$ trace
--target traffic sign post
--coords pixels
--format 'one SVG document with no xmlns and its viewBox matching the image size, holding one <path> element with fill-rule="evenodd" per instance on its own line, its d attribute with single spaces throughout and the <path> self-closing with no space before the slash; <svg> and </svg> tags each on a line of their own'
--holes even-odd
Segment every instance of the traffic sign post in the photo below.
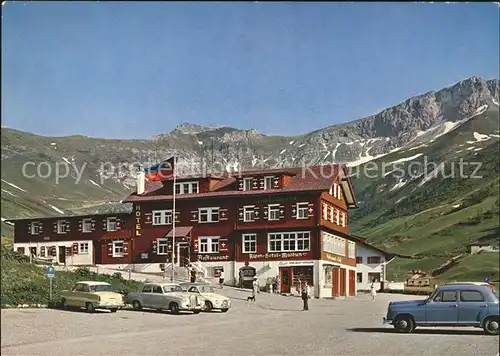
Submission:
<svg viewBox="0 0 500 356">
<path fill-rule="evenodd" d="M 47 268 L 46 274 L 46 278 L 50 279 L 49 280 L 49 302 L 52 303 L 52 281 L 55 275 L 55 270 L 53 266 L 51 265 L 50 264 Z"/>
</svg>

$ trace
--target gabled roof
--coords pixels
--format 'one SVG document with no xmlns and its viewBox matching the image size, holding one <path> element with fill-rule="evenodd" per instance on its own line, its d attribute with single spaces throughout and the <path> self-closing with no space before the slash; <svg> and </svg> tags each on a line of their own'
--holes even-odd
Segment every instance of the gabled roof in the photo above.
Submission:
<svg viewBox="0 0 500 356">
<path fill-rule="evenodd" d="M 320 191 L 329 191 L 334 181 L 338 178 L 343 182 L 347 182 L 347 187 L 350 191 L 346 198 L 349 207 L 357 207 L 357 203 L 354 194 L 351 183 L 345 165 L 325 165 L 321 166 L 303 167 L 266 170 L 252 170 L 241 172 L 223 173 L 219 174 L 213 173 L 213 176 L 224 178 L 216 184 L 210 192 L 203 193 L 183 194 L 176 195 L 176 200 L 219 197 L 269 195 L 276 195 L 297 192 Z M 242 177 L 254 175 L 266 175 L 268 174 L 282 174 L 290 176 L 290 180 L 285 186 L 280 189 L 258 190 L 253 191 L 225 190 L 220 189 L 234 183 L 238 177 Z M 173 200 L 173 195 L 161 194 L 160 189 L 155 189 L 140 195 L 133 193 L 123 200 L 124 203 L 137 202 L 158 201 Z M 190 179 L 200 179 L 207 178 L 207 176 L 192 177 Z"/>
<path fill-rule="evenodd" d="M 367 246 L 367 247 L 383 254 L 386 260 L 387 261 L 388 261 L 392 260 L 395 256 L 392 254 L 384 250 L 372 245 L 367 242 L 367 239 L 357 235 L 352 235 L 351 233 L 351 237 L 353 237 L 357 242 L 358 243 Z"/>
</svg>

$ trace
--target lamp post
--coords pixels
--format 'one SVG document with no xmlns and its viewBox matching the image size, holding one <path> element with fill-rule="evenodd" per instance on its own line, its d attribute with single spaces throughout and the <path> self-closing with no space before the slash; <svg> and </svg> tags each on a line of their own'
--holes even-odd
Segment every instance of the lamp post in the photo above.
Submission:
<svg viewBox="0 0 500 356">
<path fill-rule="evenodd" d="M 174 282 L 174 277 L 175 269 L 174 265 L 175 257 L 175 246 L 176 230 L 175 231 L 176 220 L 176 175 L 175 173 L 176 159 L 174 154 L 173 161 L 172 171 L 173 177 L 173 194 L 172 217 L 172 232 L 171 259 L 172 269 L 171 282 Z"/>
</svg>

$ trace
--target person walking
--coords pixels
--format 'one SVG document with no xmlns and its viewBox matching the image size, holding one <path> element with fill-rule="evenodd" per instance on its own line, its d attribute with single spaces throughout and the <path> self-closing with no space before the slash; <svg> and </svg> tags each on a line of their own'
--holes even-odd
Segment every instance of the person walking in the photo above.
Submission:
<svg viewBox="0 0 500 356">
<path fill-rule="evenodd" d="M 255 301 L 256 294 L 258 293 L 259 289 L 259 285 L 257 277 L 254 277 L 254 279 L 252 285 L 252 293 L 253 301 Z"/>
<path fill-rule="evenodd" d="M 370 287 L 370 293 L 372 297 L 372 301 L 374 301 L 376 296 L 376 291 L 374 281 L 372 281 L 372 283 Z"/>
<path fill-rule="evenodd" d="M 220 271 L 219 280 L 220 288 L 223 289 L 224 277 L 224 270 L 223 267 Z"/>
<path fill-rule="evenodd" d="M 308 287 L 306 283 L 302 288 L 301 297 L 303 301 L 303 309 L 304 311 L 309 310 L 308 305 L 309 294 L 308 293 Z"/>
</svg>

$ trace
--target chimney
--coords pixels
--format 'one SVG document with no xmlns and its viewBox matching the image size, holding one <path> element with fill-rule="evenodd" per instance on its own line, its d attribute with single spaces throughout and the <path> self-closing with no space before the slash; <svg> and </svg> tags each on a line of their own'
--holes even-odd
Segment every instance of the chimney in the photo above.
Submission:
<svg viewBox="0 0 500 356">
<path fill-rule="evenodd" d="M 143 172 L 138 172 L 137 179 L 137 194 L 140 195 L 144 194 L 145 192 L 145 173 Z"/>
</svg>

